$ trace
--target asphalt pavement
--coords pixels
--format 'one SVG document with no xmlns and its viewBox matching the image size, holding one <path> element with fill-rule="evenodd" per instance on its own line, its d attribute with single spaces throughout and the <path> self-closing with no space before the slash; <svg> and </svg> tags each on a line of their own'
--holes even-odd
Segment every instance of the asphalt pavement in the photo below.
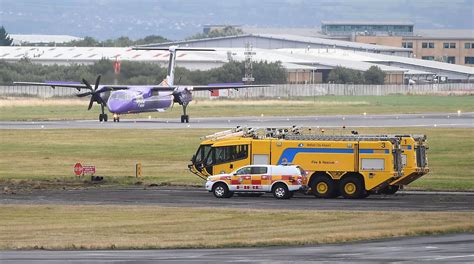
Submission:
<svg viewBox="0 0 474 264">
<path fill-rule="evenodd" d="M 474 112 L 466 113 L 441 113 L 419 114 L 401 114 L 379 115 L 346 115 L 324 116 L 287 116 L 269 117 L 265 116 L 243 117 L 227 117 L 191 118 L 189 123 L 180 123 L 179 118 L 141 119 L 121 119 L 120 123 L 108 122 L 100 122 L 96 120 L 52 121 L 0 121 L 0 129 L 63 129 L 67 128 L 86 129 L 160 129 L 183 128 L 230 128 L 238 126 L 257 127 L 286 127 L 294 125 L 309 127 L 336 128 L 344 126 L 348 128 L 355 127 L 435 127 L 444 128 L 448 127 L 469 128 L 474 128 Z"/>
<path fill-rule="evenodd" d="M 172 207 L 182 207 L 231 208 L 276 209 L 301 210 L 350 210 L 373 211 L 474 211 L 474 192 L 460 192 L 456 193 L 444 192 L 401 192 L 394 195 L 372 195 L 365 199 L 355 200 L 339 198 L 335 199 L 317 199 L 313 195 L 297 194 L 290 200 L 277 200 L 270 193 L 260 197 L 240 197 L 236 195 L 228 199 L 217 199 L 203 188 L 165 187 L 134 187 L 122 188 L 96 187 L 96 188 L 64 190 L 33 190 L 29 192 L 20 192 L 16 194 L 0 194 L 0 204 L 103 204 L 126 205 L 154 205 Z"/>
<path fill-rule="evenodd" d="M 240 248 L 210 249 L 184 249 L 162 250 L 107 250 L 85 251 L 48 251 L 44 250 L 28 251 L 0 251 L 0 263 L 5 264 L 27 263 L 42 264 L 67 263 L 228 263 L 232 262 L 245 263 L 341 263 L 474 263 L 474 234 L 467 234 L 397 238 L 374 241 L 324 245 L 292 247 Z"/>
</svg>

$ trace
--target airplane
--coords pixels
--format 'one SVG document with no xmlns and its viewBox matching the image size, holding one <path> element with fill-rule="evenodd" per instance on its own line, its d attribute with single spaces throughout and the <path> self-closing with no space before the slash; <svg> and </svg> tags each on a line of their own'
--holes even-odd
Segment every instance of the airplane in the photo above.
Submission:
<svg viewBox="0 0 474 264">
<path fill-rule="evenodd" d="M 101 109 L 99 116 L 99 122 L 108 122 L 108 116 L 105 112 L 105 106 L 112 113 L 114 122 L 120 122 L 120 115 L 136 113 L 153 112 L 162 112 L 171 107 L 175 102 L 182 106 L 183 110 L 181 117 L 181 123 L 189 123 L 189 116 L 187 113 L 187 106 L 192 100 L 192 91 L 212 90 L 221 89 L 234 89 L 260 87 L 265 87 L 270 85 L 246 85 L 238 83 L 236 84 L 215 84 L 192 86 L 180 86 L 174 85 L 174 78 L 176 55 L 176 51 L 215 51 L 214 49 L 194 48 L 182 48 L 178 46 L 170 46 L 169 48 L 149 47 L 134 47 L 133 50 L 168 50 L 170 54 L 167 75 L 165 79 L 158 85 L 100 85 L 101 75 L 97 77 L 94 87 L 86 80 L 82 78 L 82 83 L 78 82 L 63 82 L 59 81 L 39 82 L 13 82 L 17 85 L 31 85 L 56 87 L 73 88 L 78 90 L 85 89 L 89 91 L 75 95 L 79 97 L 91 96 L 88 108 L 89 111 L 95 102 L 100 105 Z"/>
</svg>

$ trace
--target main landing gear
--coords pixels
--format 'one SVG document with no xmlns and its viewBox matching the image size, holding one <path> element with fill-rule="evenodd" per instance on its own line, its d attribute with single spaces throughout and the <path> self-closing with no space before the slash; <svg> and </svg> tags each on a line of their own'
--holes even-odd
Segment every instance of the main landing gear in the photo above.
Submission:
<svg viewBox="0 0 474 264">
<path fill-rule="evenodd" d="M 102 122 L 107 122 L 108 120 L 108 116 L 109 115 L 105 114 L 104 109 L 104 104 L 100 104 L 101 106 L 101 112 L 103 113 L 99 114 L 99 121 Z"/>
<path fill-rule="evenodd" d="M 99 114 L 99 121 L 102 122 L 107 122 L 108 120 L 108 115 L 106 114 Z"/>
<path fill-rule="evenodd" d="M 186 114 L 186 109 L 188 105 L 188 103 L 186 103 L 182 105 L 183 109 L 183 115 L 181 115 L 181 123 L 189 123 L 189 115 Z"/>
</svg>

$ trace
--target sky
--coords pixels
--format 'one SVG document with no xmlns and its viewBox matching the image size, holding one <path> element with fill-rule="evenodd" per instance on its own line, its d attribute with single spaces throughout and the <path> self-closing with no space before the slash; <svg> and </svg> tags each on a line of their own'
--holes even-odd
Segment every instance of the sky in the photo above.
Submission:
<svg viewBox="0 0 474 264">
<path fill-rule="evenodd" d="M 10 34 L 47 34 L 70 35 L 81 37 L 90 36 L 100 40 L 125 36 L 135 39 L 151 35 L 160 35 L 172 40 L 179 40 L 201 32 L 204 24 L 229 24 L 253 27 L 296 27 L 319 28 L 321 20 L 384 20 L 409 21 L 415 23 L 415 29 L 459 29 L 474 28 L 474 0 L 322 0 L 227 0 L 221 1 L 207 0 L 59 0 L 0 0 L 0 22 Z"/>
</svg>

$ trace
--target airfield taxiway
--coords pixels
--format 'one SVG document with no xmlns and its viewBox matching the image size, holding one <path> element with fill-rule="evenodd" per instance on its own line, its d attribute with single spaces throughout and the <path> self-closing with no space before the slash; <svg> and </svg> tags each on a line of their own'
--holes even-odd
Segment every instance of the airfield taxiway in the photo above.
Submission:
<svg viewBox="0 0 474 264">
<path fill-rule="evenodd" d="M 84 189 L 58 190 L 34 190 L 27 192 L 21 191 L 16 194 L 0 194 L 0 204 L 66 204 L 81 205 L 85 204 L 92 205 L 106 204 L 119 205 L 153 205 L 171 207 L 234 208 L 308 210 L 351 210 L 374 211 L 474 211 L 474 193 L 470 192 L 401 192 L 394 195 L 372 195 L 365 199 L 358 200 L 342 199 L 316 199 L 313 195 L 296 194 L 291 200 L 276 200 L 270 193 L 260 197 L 240 197 L 236 195 L 229 199 L 217 199 L 203 188 L 181 187 L 152 187 L 144 186 L 140 187 L 112 188 L 108 187 L 93 187 Z"/>
<path fill-rule="evenodd" d="M 0 262 L 5 264 L 28 263 L 46 264 L 55 263 L 159 263 L 226 263 L 230 262 L 249 263 L 329 263 L 461 263 L 474 263 L 474 233 L 467 234 L 459 234 L 432 236 L 394 238 L 365 242 L 357 242 L 338 244 L 290 247 L 240 248 L 206 249 L 180 249 L 158 250 L 117 250 L 51 251 L 44 250 L 38 251 L 0 251 Z"/>
<path fill-rule="evenodd" d="M 474 112 L 468 112 L 466 113 L 441 113 L 419 114 L 400 114 L 378 115 L 344 115 L 322 116 L 285 116 L 275 117 L 265 116 L 243 117 L 220 117 L 194 118 L 191 116 L 190 123 L 180 123 L 179 118 L 139 119 L 128 119 L 122 118 L 120 123 L 108 122 L 100 122 L 96 120 L 34 121 L 0 121 L 0 129 L 113 129 L 165 129 L 188 128 L 230 128 L 238 126 L 257 127 L 288 127 L 294 125 L 307 127 L 324 128 L 330 128 L 373 127 L 435 127 L 444 128 L 448 127 L 463 128 L 474 128 Z"/>
</svg>

